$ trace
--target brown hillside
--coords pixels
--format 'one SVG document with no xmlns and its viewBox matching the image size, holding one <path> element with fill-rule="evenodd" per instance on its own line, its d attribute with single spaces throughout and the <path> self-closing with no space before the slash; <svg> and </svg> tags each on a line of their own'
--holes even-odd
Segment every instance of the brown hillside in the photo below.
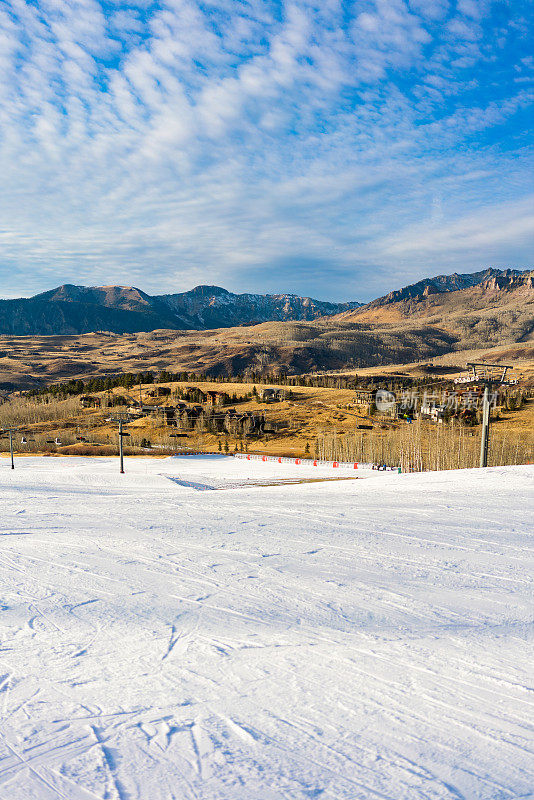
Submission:
<svg viewBox="0 0 534 800">
<path fill-rule="evenodd" d="M 296 373 L 330 370 L 354 370 L 433 359 L 452 353 L 531 343 L 534 339 L 534 277 L 533 272 L 492 276 L 476 285 L 450 291 L 436 291 L 428 282 L 417 295 L 412 286 L 403 298 L 401 292 L 392 293 L 397 299 L 382 298 L 359 309 L 310 321 L 270 322 L 252 326 L 199 331 L 156 330 L 149 333 L 112 334 L 99 333 L 49 336 L 0 336 L 0 389 L 27 388 L 68 378 L 132 371 L 168 369 L 175 371 L 207 372 L 215 376 L 243 373 L 247 370 L 272 372 L 278 370 Z"/>
<path fill-rule="evenodd" d="M 477 285 L 451 292 L 438 291 L 428 284 L 418 296 L 394 297 L 402 293 L 394 293 L 393 299 L 381 298 L 357 309 L 346 312 L 331 318 L 332 323 L 339 320 L 371 324 L 385 324 L 389 325 L 413 319 L 424 320 L 450 331 L 459 332 L 465 327 L 461 319 L 476 312 L 482 312 L 483 317 L 490 317 L 496 314 L 503 316 L 503 327 L 510 325 L 510 333 L 513 339 L 522 322 L 526 327 L 519 335 L 523 336 L 532 332 L 532 323 L 534 316 L 534 272 L 517 275 L 492 277 Z"/>
</svg>

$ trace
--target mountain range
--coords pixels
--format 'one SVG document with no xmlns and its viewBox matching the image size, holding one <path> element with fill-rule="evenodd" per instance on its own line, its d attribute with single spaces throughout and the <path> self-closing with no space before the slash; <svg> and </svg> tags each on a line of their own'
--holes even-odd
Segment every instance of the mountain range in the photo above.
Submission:
<svg viewBox="0 0 534 800">
<path fill-rule="evenodd" d="M 308 321 L 341 315 L 347 319 L 382 319 L 395 309 L 401 316 L 416 313 L 418 304 L 428 307 L 436 297 L 486 285 L 490 280 L 504 286 L 511 281 L 522 281 L 528 271 L 489 269 L 473 273 L 445 275 L 428 278 L 390 293 L 367 304 L 356 302 L 332 303 L 292 294 L 235 294 L 217 286 L 199 286 L 187 292 L 152 296 L 135 287 L 121 286 L 87 287 L 67 284 L 32 297 L 0 301 L 0 335 L 68 335 L 102 331 L 117 333 L 147 332 L 159 329 L 199 331 L 271 322 Z"/>
<path fill-rule="evenodd" d="M 152 296 L 135 287 L 121 286 L 87 287 L 67 284 L 33 297 L 0 301 L 0 333 L 14 335 L 48 335 L 81 334 L 100 330 L 116 333 L 131 333 L 159 329 L 182 330 L 206 330 L 215 328 L 257 324 L 268 321 L 310 320 L 358 308 L 359 303 L 331 303 L 291 294 L 268 295 L 252 294 L 234 294 L 217 286 L 198 286 L 192 290 L 181 293 Z"/>
<path fill-rule="evenodd" d="M 130 371 L 161 370 L 200 372 L 222 376 L 251 371 L 302 373 L 320 370 L 352 370 L 450 357 L 456 365 L 473 356 L 496 357 L 534 362 L 534 271 L 488 269 L 477 273 L 431 277 L 363 305 L 323 303 L 290 295 L 235 295 L 215 287 L 203 287 L 178 295 L 151 296 L 129 287 L 89 288 L 66 286 L 27 300 L 4 301 L 0 306 L 0 390 L 35 386 L 70 378 Z M 12 335 L 14 331 L 39 331 L 33 335 Z"/>
<path fill-rule="evenodd" d="M 475 312 L 490 313 L 498 308 L 504 309 L 509 307 L 516 312 L 515 317 L 524 317 L 527 326 L 522 335 L 527 335 L 531 330 L 533 310 L 534 271 L 528 271 L 488 269 L 482 272 L 465 275 L 440 276 L 424 280 L 388 294 L 356 309 L 341 313 L 335 318 L 358 321 L 363 324 L 391 324 L 424 319 L 445 327 L 456 326 Z"/>
</svg>

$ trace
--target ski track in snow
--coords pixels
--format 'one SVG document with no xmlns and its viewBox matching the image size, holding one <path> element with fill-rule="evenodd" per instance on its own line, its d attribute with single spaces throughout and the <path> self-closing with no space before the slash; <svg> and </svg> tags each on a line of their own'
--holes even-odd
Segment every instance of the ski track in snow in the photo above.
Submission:
<svg viewBox="0 0 534 800">
<path fill-rule="evenodd" d="M 243 461 L 222 457 L 126 459 L 126 475 L 119 475 L 115 459 L 18 458 L 15 472 L 0 458 L 0 800 L 311 800 L 514 800 L 534 798 L 533 563 L 532 535 L 534 466 L 407 475 L 364 473 L 359 481 L 283 485 L 308 474 L 294 465 Z M 332 477 L 331 469 L 319 467 L 312 477 Z"/>
</svg>

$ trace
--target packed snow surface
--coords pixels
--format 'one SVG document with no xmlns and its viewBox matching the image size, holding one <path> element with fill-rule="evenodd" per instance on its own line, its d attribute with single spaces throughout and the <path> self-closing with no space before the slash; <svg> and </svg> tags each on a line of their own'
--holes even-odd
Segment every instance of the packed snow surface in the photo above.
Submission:
<svg viewBox="0 0 534 800">
<path fill-rule="evenodd" d="M 19 458 L 12 473 L 7 459 L 0 459 L 1 611 L 0 676 L 0 799 L 5 800 L 281 800 L 374 800 L 457 800 L 534 798 L 533 718 L 532 529 L 534 467 L 522 467 L 420 474 L 368 473 L 357 480 L 289 485 L 261 485 L 303 476 L 299 466 L 215 457 L 126 460 L 126 475 L 119 475 L 117 459 L 49 458 Z M 325 466 L 312 476 L 333 476 Z"/>
</svg>

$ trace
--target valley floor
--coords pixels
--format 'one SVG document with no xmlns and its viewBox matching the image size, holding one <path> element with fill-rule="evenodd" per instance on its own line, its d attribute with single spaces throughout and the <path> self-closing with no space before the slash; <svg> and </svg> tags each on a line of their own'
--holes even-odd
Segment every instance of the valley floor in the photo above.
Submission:
<svg viewBox="0 0 534 800">
<path fill-rule="evenodd" d="M 27 457 L 11 472 L 7 459 L 0 459 L 0 800 L 282 800 L 369 800 L 505 800 L 534 798 L 532 540 L 534 466 L 419 474 L 369 473 L 355 481 L 269 485 L 302 477 L 298 467 L 217 457 L 126 460 L 126 475 L 118 475 L 117 459 Z"/>
</svg>

